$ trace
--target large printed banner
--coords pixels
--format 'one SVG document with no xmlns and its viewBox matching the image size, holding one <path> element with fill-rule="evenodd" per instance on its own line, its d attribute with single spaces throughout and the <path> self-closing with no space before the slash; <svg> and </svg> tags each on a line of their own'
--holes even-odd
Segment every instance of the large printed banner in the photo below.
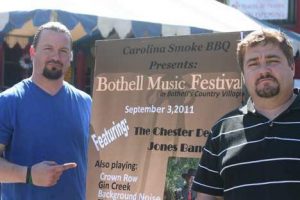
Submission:
<svg viewBox="0 0 300 200">
<path fill-rule="evenodd" d="M 88 175 L 87 184 L 87 200 L 116 199 L 158 200 L 167 199 L 175 199 L 180 192 L 180 188 L 184 183 L 182 176 L 189 168 L 196 168 L 211 127 L 217 119 L 230 110 L 241 104 L 242 94 L 242 85 L 241 74 L 237 67 L 235 54 L 239 33 L 220 33 L 194 36 L 187 36 L 100 41 L 96 41 L 96 64 L 94 74 L 92 123 L 90 138 Z"/>
</svg>

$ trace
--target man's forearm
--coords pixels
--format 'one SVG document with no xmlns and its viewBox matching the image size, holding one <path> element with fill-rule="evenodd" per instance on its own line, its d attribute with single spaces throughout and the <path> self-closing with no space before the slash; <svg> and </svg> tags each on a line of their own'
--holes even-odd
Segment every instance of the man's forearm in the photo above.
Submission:
<svg viewBox="0 0 300 200">
<path fill-rule="evenodd" d="M 23 166 L 15 164 L 9 162 L 3 158 L 0 158 L 0 182 L 5 183 L 26 183 L 27 166 Z"/>
</svg>

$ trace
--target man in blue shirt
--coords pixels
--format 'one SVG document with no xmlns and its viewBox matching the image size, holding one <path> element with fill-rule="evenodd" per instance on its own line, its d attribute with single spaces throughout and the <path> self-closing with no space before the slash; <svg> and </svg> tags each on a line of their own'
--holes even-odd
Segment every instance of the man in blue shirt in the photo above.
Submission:
<svg viewBox="0 0 300 200">
<path fill-rule="evenodd" d="M 57 22 L 49 22 L 38 29 L 29 52 L 33 63 L 33 73 L 31 77 L 20 82 L 0 94 L 0 152 L 5 157 L 0 159 L 0 180 L 2 184 L 1 191 L 2 199 L 27 200 L 45 200 L 49 199 L 66 200 L 85 200 L 85 193 L 87 162 L 87 155 L 91 102 L 91 96 L 77 89 L 64 81 L 64 76 L 68 69 L 72 58 L 72 39 L 69 30 L 63 25 Z"/>
</svg>

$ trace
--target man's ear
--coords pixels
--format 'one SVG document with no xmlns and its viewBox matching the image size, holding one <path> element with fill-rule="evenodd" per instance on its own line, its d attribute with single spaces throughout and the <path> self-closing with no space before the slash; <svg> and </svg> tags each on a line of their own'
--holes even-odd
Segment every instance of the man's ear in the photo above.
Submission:
<svg viewBox="0 0 300 200">
<path fill-rule="evenodd" d="M 73 51 L 71 51 L 70 56 L 70 62 L 74 61 L 73 60 Z"/>
<path fill-rule="evenodd" d="M 33 57 L 35 54 L 35 48 L 31 45 L 29 50 L 30 56 L 31 57 Z"/>
<path fill-rule="evenodd" d="M 294 75 L 295 75 L 295 63 L 294 63 L 290 65 L 291 69 L 292 70 Z"/>
</svg>

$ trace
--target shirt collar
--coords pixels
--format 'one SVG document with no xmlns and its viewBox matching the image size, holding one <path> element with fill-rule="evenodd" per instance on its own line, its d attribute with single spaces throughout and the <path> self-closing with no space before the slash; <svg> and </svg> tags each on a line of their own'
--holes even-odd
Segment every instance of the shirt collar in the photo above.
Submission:
<svg viewBox="0 0 300 200">
<path fill-rule="evenodd" d="M 243 114 L 247 114 L 248 112 L 252 113 L 256 113 L 256 108 L 255 110 L 254 104 L 251 98 L 251 96 L 247 101 L 247 103 L 243 106 L 240 108 L 239 109 Z M 294 101 L 290 106 L 288 109 L 291 110 L 295 110 L 300 109 L 300 94 L 295 94 L 297 95 L 295 100 Z"/>
</svg>

